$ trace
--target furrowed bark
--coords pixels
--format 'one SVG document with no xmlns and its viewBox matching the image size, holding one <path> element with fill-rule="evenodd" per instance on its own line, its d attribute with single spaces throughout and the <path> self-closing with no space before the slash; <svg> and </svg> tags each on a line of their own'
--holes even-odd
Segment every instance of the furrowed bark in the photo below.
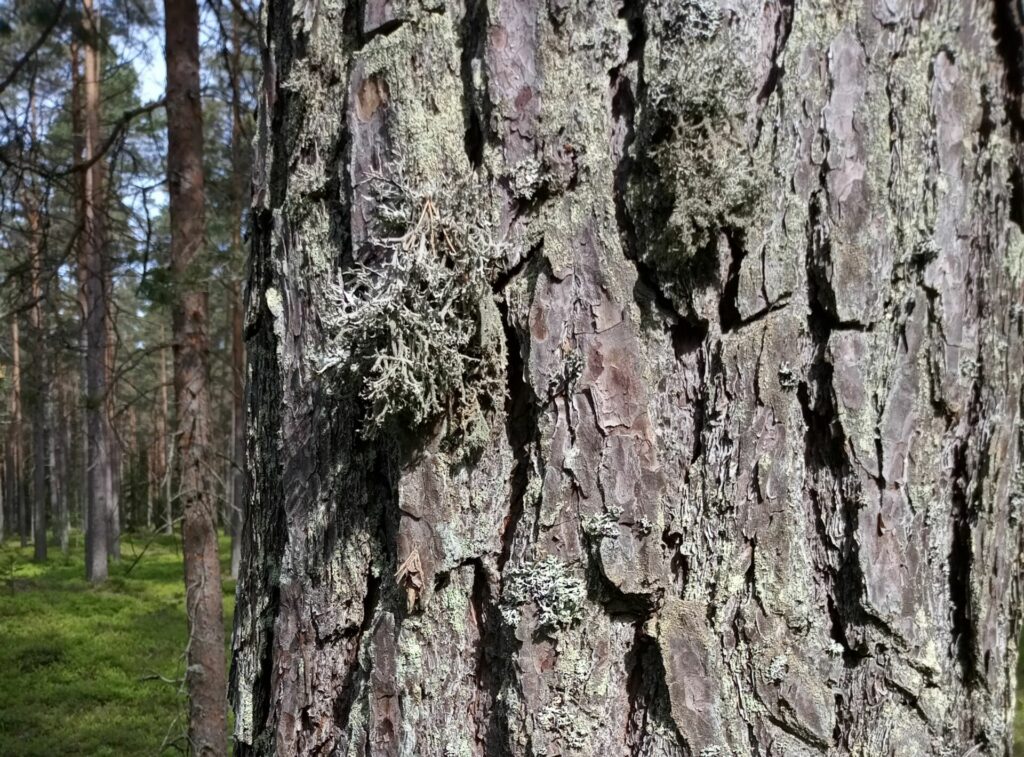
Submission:
<svg viewBox="0 0 1024 757">
<path fill-rule="evenodd" d="M 238 754 L 450 755 L 1000 755 L 1009 753 L 1020 601 L 1024 291 L 1020 23 L 991 2 L 801 4 L 702 0 L 367 2 L 264 5 L 264 68 L 254 165 L 253 243 L 245 325 L 249 358 L 248 512 L 235 622 L 233 684 Z M 367 439 L 365 392 L 372 374 L 353 390 L 342 373 L 345 312 L 359 291 L 337 292 L 357 266 L 380 266 L 378 175 L 433 188 L 433 208 L 444 208 L 451 179 L 475 172 L 505 252 L 473 324 L 486 362 L 504 362 L 504 392 L 475 404 L 468 422 L 452 411 L 473 391 L 471 375 L 434 422 Z"/>
<path fill-rule="evenodd" d="M 107 379 L 107 312 L 109 305 L 106 270 L 106 241 L 104 225 L 104 160 L 93 161 L 83 173 L 82 192 L 82 235 L 79 278 L 82 294 L 85 353 L 85 409 L 87 486 L 86 575 L 91 582 L 104 582 L 108 575 L 108 519 L 112 483 L 110 445 L 111 435 L 106 408 L 108 390 Z M 84 41 L 83 99 L 84 157 L 90 162 L 100 147 L 100 81 L 99 16 L 91 0 L 84 0 L 82 21 Z"/>
<path fill-rule="evenodd" d="M 169 206 L 171 226 L 171 270 L 175 288 L 173 323 L 174 388 L 177 419 L 178 496 L 183 510 L 182 532 L 187 614 L 189 633 L 186 680 L 189 702 L 188 740 L 191 754 L 216 756 L 227 754 L 226 679 L 221 581 L 216 528 L 216 509 L 208 467 L 211 463 L 209 399 L 209 353 L 207 292 L 201 290 L 197 259 L 205 242 L 204 181 L 202 159 L 202 117 L 199 82 L 199 11 L 195 0 L 166 0 L 165 9 L 167 67 L 168 159 Z"/>
</svg>

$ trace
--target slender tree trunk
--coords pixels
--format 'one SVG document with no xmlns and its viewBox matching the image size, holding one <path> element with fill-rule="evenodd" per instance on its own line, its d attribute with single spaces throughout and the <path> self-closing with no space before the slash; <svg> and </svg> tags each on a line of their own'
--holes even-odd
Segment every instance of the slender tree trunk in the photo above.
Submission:
<svg viewBox="0 0 1024 757">
<path fill-rule="evenodd" d="M 116 413 L 116 387 L 115 383 L 116 333 L 113 317 L 113 308 L 110 300 L 113 292 L 112 273 L 110 269 L 109 261 L 105 261 L 104 272 L 105 287 L 108 297 L 105 322 L 107 337 L 106 351 L 104 364 L 107 391 L 104 409 L 110 459 L 108 468 L 110 480 L 108 486 L 109 495 L 107 507 L 107 548 L 110 559 L 116 562 L 120 562 L 121 502 L 122 470 L 123 464 L 123 447 L 121 438 L 114 424 Z"/>
<path fill-rule="evenodd" d="M 168 535 L 173 533 L 173 504 L 172 487 L 173 475 L 172 466 L 172 455 L 173 447 L 168 438 L 169 418 L 169 397 L 168 386 L 169 380 L 167 372 L 166 350 L 161 348 L 160 358 L 161 406 L 157 421 L 157 435 L 160 446 L 160 481 L 163 492 L 165 512 L 163 532 Z"/>
<path fill-rule="evenodd" d="M 48 454 L 46 441 L 49 376 L 46 364 L 46 338 L 43 317 L 42 261 L 40 217 L 38 206 L 38 198 L 31 189 L 27 193 L 29 197 L 27 212 L 30 240 L 31 289 L 33 304 L 29 316 L 32 376 L 29 411 L 31 426 L 33 468 L 32 509 L 34 560 L 41 563 L 47 559 L 47 527 L 46 508 L 47 502 L 46 471 Z"/>
<path fill-rule="evenodd" d="M 237 579 L 241 552 L 241 535 L 244 519 L 245 439 L 245 404 L 244 391 L 245 353 L 243 333 L 244 307 L 242 296 L 242 284 L 240 276 L 232 279 L 230 287 L 231 339 L 232 416 L 230 492 L 231 520 L 231 576 Z M 247 175 L 242 144 L 243 140 L 241 91 L 241 45 L 239 29 L 242 21 L 235 9 L 232 13 L 230 69 L 232 129 L 231 136 L 233 215 L 234 222 L 231 226 L 231 244 L 235 263 L 241 266 L 245 258 L 245 251 L 242 244 L 242 218 L 246 208 L 246 181 Z"/>
<path fill-rule="evenodd" d="M 29 503 L 24 491 L 24 456 L 22 368 L 20 337 L 20 330 L 17 314 L 11 320 L 12 365 L 11 370 L 12 382 L 11 403 L 11 419 L 10 434 L 12 442 L 12 464 L 11 468 L 13 476 L 12 501 L 17 517 L 20 546 L 25 547 L 31 542 L 31 520 Z"/>
<path fill-rule="evenodd" d="M 1024 294 L 1020 31 L 1007 3 L 956 0 L 835 3 L 673 0 L 596 4 L 518 0 L 416 4 L 371 0 L 362 4 L 267 4 L 253 198 L 254 237 L 246 318 L 250 370 L 247 522 L 233 647 L 236 755 L 1008 755 L 1020 602 Z"/>
<path fill-rule="evenodd" d="M 232 431 L 231 441 L 232 451 L 231 482 L 231 576 L 237 579 L 241 556 L 242 530 L 244 522 L 245 420 L 244 385 L 244 366 L 245 358 L 243 334 L 243 305 L 241 301 L 241 285 L 234 281 L 231 288 L 232 336 Z"/>
<path fill-rule="evenodd" d="M 70 529 L 69 510 L 69 493 L 67 464 L 68 452 L 66 444 L 68 436 L 67 428 L 69 420 L 65 412 L 61 387 L 58 382 L 50 402 L 49 447 L 51 478 L 50 494 L 51 510 L 57 519 L 56 531 L 62 555 L 67 558 L 69 550 L 69 533 Z"/>
<path fill-rule="evenodd" d="M 199 69 L 199 12 L 195 0 L 166 0 L 165 5 L 167 67 L 168 177 L 171 232 L 171 268 L 175 286 L 174 329 L 174 368 L 180 496 L 183 506 L 183 539 L 187 613 L 189 628 L 186 681 L 189 695 L 189 740 L 191 752 L 198 755 L 225 755 L 227 750 L 226 681 L 222 597 L 216 523 L 216 509 L 208 468 L 210 464 L 207 311 L 207 293 L 199 289 L 198 257 L 205 239 L 202 152 L 202 122 Z"/>
<path fill-rule="evenodd" d="M 87 369 L 88 343 L 86 327 L 88 307 L 85 295 L 86 269 L 86 179 L 89 171 L 82 171 L 74 177 L 75 197 L 76 238 L 74 244 L 77 262 L 78 301 L 82 327 L 79 334 L 79 345 L 81 358 L 79 376 L 79 393 L 84 397 L 88 389 Z M 75 481 L 77 509 L 83 532 L 88 536 L 89 492 L 89 434 L 85 404 L 81 403 L 81 413 L 77 404 L 71 411 L 75 419 L 68 429 L 77 433 L 68 448 L 74 451 L 68 465 L 74 461 L 81 474 L 69 479 Z M 69 47 L 71 78 L 72 163 L 81 163 L 85 158 L 86 130 L 83 103 L 84 93 L 81 46 L 76 35 L 72 35 Z"/>
<path fill-rule="evenodd" d="M 6 537 L 6 531 L 9 520 L 8 507 L 7 472 L 7 446 L 5 443 L 2 457 L 0 455 L 0 545 L 2 545 Z"/>
<path fill-rule="evenodd" d="M 24 203 L 28 235 L 32 306 L 29 312 L 29 348 L 31 375 L 28 408 L 31 427 L 33 476 L 31 503 L 34 551 L 33 560 L 43 563 L 47 558 L 47 526 L 46 511 L 47 497 L 46 478 L 47 450 L 46 439 L 49 378 L 47 366 L 47 350 L 43 311 L 44 300 L 40 198 L 36 181 L 31 181 L 25 186 Z M 29 106 L 30 138 L 34 143 L 37 138 L 37 115 L 35 97 L 30 95 Z"/>
<path fill-rule="evenodd" d="M 107 381 L 107 321 L 108 299 L 105 257 L 103 159 L 98 159 L 84 172 L 82 260 L 81 280 L 83 285 L 86 377 L 85 420 L 87 431 L 87 496 L 86 573 L 90 581 L 102 583 L 107 577 L 109 507 L 111 498 L 111 476 L 110 433 L 106 408 L 108 390 Z M 83 0 L 84 56 L 84 158 L 90 162 L 100 148 L 100 102 L 99 17 L 92 0 Z"/>
<path fill-rule="evenodd" d="M 151 444 L 147 446 L 146 467 L 146 528 L 148 532 L 154 529 L 154 521 L 153 517 L 154 513 L 153 506 L 154 493 L 158 486 L 159 479 L 156 474 L 156 444 Z"/>
</svg>

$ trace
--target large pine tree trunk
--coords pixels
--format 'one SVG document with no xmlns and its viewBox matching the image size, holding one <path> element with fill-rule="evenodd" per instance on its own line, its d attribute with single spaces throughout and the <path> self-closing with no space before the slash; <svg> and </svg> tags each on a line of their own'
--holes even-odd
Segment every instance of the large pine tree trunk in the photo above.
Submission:
<svg viewBox="0 0 1024 757">
<path fill-rule="evenodd" d="M 1019 26 L 1009 3 L 893 0 L 852 3 L 656 0 L 621 5 L 569 0 L 372 1 L 268 4 L 255 177 L 253 252 L 246 326 L 249 355 L 249 498 L 235 628 L 233 677 L 238 753 L 377 755 L 1002 755 L 1009 750 L 1019 605 L 1024 320 Z"/>
</svg>

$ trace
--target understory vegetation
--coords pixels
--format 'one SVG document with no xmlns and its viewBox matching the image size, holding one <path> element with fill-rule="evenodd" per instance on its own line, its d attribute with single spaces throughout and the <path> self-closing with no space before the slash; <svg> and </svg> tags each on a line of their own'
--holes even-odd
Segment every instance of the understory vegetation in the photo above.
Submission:
<svg viewBox="0 0 1024 757">
<path fill-rule="evenodd" d="M 180 538 L 176 536 L 123 535 L 123 560 L 111 567 L 110 580 L 102 586 L 91 586 L 83 576 L 83 536 L 74 532 L 68 559 L 61 558 L 57 549 L 48 564 L 32 563 L 32 547 L 21 548 L 11 540 L 0 546 L 0 712 L 0 755 L 26 757 L 49 755 L 168 755 L 185 753 L 186 699 L 180 680 L 184 677 L 184 646 L 187 638 Z M 234 605 L 234 581 L 224 578 L 225 617 L 230 618 Z M 229 543 L 221 539 L 222 570 L 227 577 Z"/>
</svg>

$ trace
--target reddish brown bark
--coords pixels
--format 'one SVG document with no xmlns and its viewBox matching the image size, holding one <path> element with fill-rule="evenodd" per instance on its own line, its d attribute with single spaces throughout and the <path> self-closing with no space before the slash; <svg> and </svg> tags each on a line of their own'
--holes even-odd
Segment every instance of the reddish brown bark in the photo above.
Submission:
<svg viewBox="0 0 1024 757">
<path fill-rule="evenodd" d="M 82 252 L 80 258 L 80 279 L 83 294 L 85 342 L 85 410 L 87 433 L 87 498 L 86 573 L 90 581 L 99 582 L 106 580 L 108 573 L 108 516 L 111 498 L 111 469 L 109 417 L 106 411 L 107 395 L 107 313 L 109 305 L 106 270 L 106 243 L 104 223 L 104 161 L 100 159 L 92 162 L 84 172 L 82 195 Z M 83 0 L 84 73 L 83 90 L 84 159 L 91 162 L 101 146 L 99 16 L 92 0 Z"/>
<path fill-rule="evenodd" d="M 245 351 L 243 333 L 242 275 L 240 271 L 230 282 L 232 410 L 230 504 L 231 514 L 231 575 L 237 578 L 241 549 L 241 531 L 244 519 L 245 417 L 244 382 L 245 366 Z M 241 58 L 240 18 L 237 8 L 232 13 L 231 31 L 230 78 L 232 126 L 231 139 L 233 217 L 231 247 L 236 263 L 240 268 L 245 257 L 241 231 L 241 219 L 245 210 L 246 194 L 246 172 L 243 151 L 243 138 L 240 70 Z"/>
<path fill-rule="evenodd" d="M 23 438 L 23 406 L 21 364 L 20 329 L 16 316 L 11 320 L 11 351 L 12 357 L 10 406 L 11 420 L 8 432 L 8 466 L 10 511 L 15 518 L 12 528 L 17 525 L 21 546 L 28 545 L 30 525 L 26 510 L 26 501 L 23 488 L 23 463 L 24 459 Z"/>
<path fill-rule="evenodd" d="M 174 352 L 174 380 L 177 415 L 177 443 L 179 474 L 179 498 L 182 503 L 186 599 L 189 634 L 186 681 L 189 699 L 189 741 L 191 753 L 202 756 L 227 754 L 226 681 L 221 583 L 217 543 L 215 503 L 210 478 L 208 356 L 207 293 L 198 289 L 197 260 L 205 240 L 202 116 L 199 83 L 199 13 L 195 0 L 166 0 L 165 7 L 167 71 L 168 175 L 171 229 L 171 269 L 175 287 L 173 326 Z"/>
<path fill-rule="evenodd" d="M 373 0 L 343 6 L 269 4 L 254 173 L 253 240 L 246 328 L 249 357 L 249 497 L 235 633 L 236 754 L 713 757 L 1002 755 L 1009 751 L 1021 588 L 1024 321 L 1020 29 L 1006 2 L 632 0 L 614 3 L 518 0 L 418 3 Z M 426 371 L 406 358 L 455 335 L 474 353 L 450 382 L 440 359 Z M 458 297 L 431 306 L 422 282 L 468 282 L 492 261 L 496 269 L 461 314 Z M 419 424 L 367 425 L 429 397 Z M 504 365 L 504 387 L 479 398 L 482 364 Z M 435 217 L 449 249 L 428 240 L 417 218 Z M 353 323 L 373 346 L 369 360 L 351 340 Z M 494 261 L 473 257 L 490 242 L 500 247 Z M 489 208 L 494 223 L 481 227 L 478 207 Z M 477 191 L 462 201 L 459 178 Z"/>
</svg>

